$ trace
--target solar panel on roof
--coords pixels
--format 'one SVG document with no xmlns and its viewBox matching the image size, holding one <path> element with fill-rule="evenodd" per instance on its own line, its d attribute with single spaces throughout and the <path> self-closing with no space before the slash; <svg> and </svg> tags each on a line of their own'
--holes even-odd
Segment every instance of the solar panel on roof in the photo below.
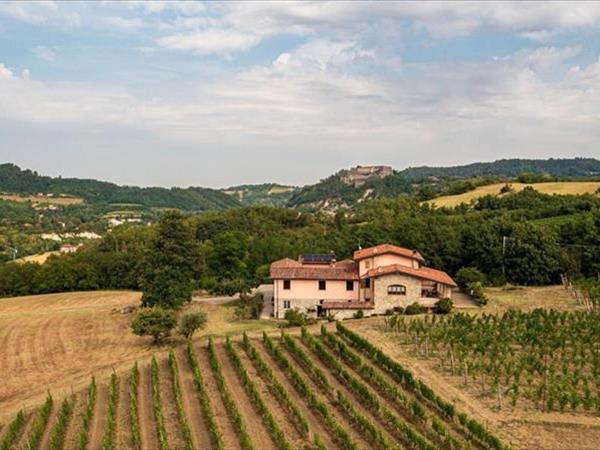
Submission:
<svg viewBox="0 0 600 450">
<path fill-rule="evenodd" d="M 330 253 L 331 254 L 310 254 L 302 255 L 302 261 L 312 263 L 329 263 L 335 260 L 336 256 L 335 255 Z"/>
</svg>

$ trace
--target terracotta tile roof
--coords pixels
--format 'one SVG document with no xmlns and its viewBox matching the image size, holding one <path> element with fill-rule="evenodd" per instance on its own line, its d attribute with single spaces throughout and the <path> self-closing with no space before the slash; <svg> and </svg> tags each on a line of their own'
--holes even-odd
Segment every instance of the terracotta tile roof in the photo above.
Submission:
<svg viewBox="0 0 600 450">
<path fill-rule="evenodd" d="M 392 253 L 398 255 L 417 260 L 423 263 L 424 259 L 418 251 L 405 248 L 397 246 L 390 244 L 382 244 L 377 246 L 364 249 L 358 250 L 354 252 L 353 259 L 357 261 L 367 258 L 379 255 Z"/>
<path fill-rule="evenodd" d="M 374 309 L 374 304 L 370 302 L 358 302 L 354 301 L 350 302 L 346 301 L 325 301 L 320 305 L 325 309 Z"/>
<path fill-rule="evenodd" d="M 336 262 L 330 265 L 316 264 L 306 264 L 287 258 L 271 263 L 270 274 L 271 279 L 288 279 L 325 280 L 359 280 L 357 264 L 353 261 L 347 260 Z"/>
<path fill-rule="evenodd" d="M 455 287 L 457 286 L 453 279 L 445 272 L 426 267 L 422 267 L 418 269 L 396 264 L 375 268 L 368 271 L 362 278 L 375 277 L 396 273 L 400 273 L 406 275 L 420 278 L 436 282 Z"/>
</svg>

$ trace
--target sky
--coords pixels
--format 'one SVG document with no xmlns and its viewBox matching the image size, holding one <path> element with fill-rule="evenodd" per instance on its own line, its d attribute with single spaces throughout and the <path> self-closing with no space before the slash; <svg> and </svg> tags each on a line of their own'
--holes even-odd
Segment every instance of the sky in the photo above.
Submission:
<svg viewBox="0 0 600 450">
<path fill-rule="evenodd" d="M 600 2 L 341 2 L 246 1 L 242 2 L 25 2 L 0 1 L 0 159 L 44 174 L 93 178 L 135 185 L 224 187 L 237 184 L 275 182 L 300 185 L 315 182 L 343 168 L 361 164 L 388 164 L 397 169 L 422 165 L 452 165 L 505 158 L 600 157 Z"/>
</svg>

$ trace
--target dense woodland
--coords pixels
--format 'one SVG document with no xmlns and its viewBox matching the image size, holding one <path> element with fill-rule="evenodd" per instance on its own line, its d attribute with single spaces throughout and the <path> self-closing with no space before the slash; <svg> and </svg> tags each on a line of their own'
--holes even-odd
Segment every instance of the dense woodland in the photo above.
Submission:
<svg viewBox="0 0 600 450">
<path fill-rule="evenodd" d="M 157 226 L 120 226 L 98 241 L 91 242 L 76 254 L 51 258 L 45 265 L 6 263 L 0 266 L 0 295 L 7 296 L 75 290 L 119 288 L 139 289 L 153 277 L 179 272 L 185 274 L 186 288 L 204 288 L 216 292 L 234 292 L 268 280 L 268 265 L 274 260 L 307 252 L 335 252 L 338 258 L 349 258 L 359 245 L 364 247 L 386 242 L 419 249 L 429 265 L 455 274 L 461 267 L 475 267 L 486 275 L 488 283 L 544 284 L 558 282 L 561 272 L 574 276 L 596 277 L 600 269 L 600 199 L 593 195 L 571 196 L 550 196 L 527 189 L 500 197 L 483 197 L 471 206 L 464 205 L 453 209 L 437 209 L 421 204 L 412 195 L 364 202 L 354 214 L 339 212 L 334 216 L 270 207 L 249 207 L 184 216 L 178 213 L 168 213 Z M 156 274 L 156 266 L 165 266 L 164 273 Z"/>
</svg>

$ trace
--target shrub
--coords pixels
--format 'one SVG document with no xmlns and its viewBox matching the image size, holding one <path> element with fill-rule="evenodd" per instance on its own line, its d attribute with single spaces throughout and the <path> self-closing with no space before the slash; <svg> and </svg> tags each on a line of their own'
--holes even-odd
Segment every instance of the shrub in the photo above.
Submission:
<svg viewBox="0 0 600 450">
<path fill-rule="evenodd" d="M 511 184 L 507 183 L 501 188 L 500 193 L 501 194 L 511 193 L 514 192 L 514 189 Z"/>
<path fill-rule="evenodd" d="M 479 304 L 483 305 L 487 304 L 487 297 L 484 290 L 482 283 L 478 282 L 474 282 L 467 285 L 468 292 Z"/>
<path fill-rule="evenodd" d="M 421 314 L 425 312 L 425 308 L 421 305 L 416 302 L 414 302 L 406 307 L 404 311 L 404 314 L 409 315 L 414 315 Z"/>
<path fill-rule="evenodd" d="M 364 313 L 363 310 L 358 310 L 354 313 L 353 317 L 356 319 L 360 319 L 364 317 Z"/>
<path fill-rule="evenodd" d="M 183 315 L 180 320 L 178 331 L 178 333 L 187 339 L 190 340 L 196 331 L 205 327 L 207 320 L 207 314 L 202 311 L 196 311 L 194 312 L 190 312 Z"/>
<path fill-rule="evenodd" d="M 444 298 L 436 302 L 434 306 L 433 312 L 436 314 L 450 314 L 453 308 L 453 304 L 452 300 L 448 298 Z"/>
<path fill-rule="evenodd" d="M 287 327 L 298 326 L 303 326 L 316 323 L 316 319 L 309 318 L 307 314 L 303 312 L 296 308 L 285 311 L 284 319 L 287 321 Z"/>
<path fill-rule="evenodd" d="M 145 308 L 139 311 L 132 323 L 132 328 L 135 335 L 142 336 L 148 335 L 154 338 L 154 344 L 160 344 L 165 338 L 169 336 L 172 330 L 176 325 L 176 319 L 172 311 L 157 306 L 150 308 Z"/>
<path fill-rule="evenodd" d="M 456 274 L 455 279 L 458 284 L 462 289 L 466 289 L 470 283 L 478 282 L 485 286 L 486 282 L 486 276 L 481 271 L 476 268 L 472 267 L 462 267 Z"/>
<path fill-rule="evenodd" d="M 246 294 L 241 294 L 237 305 L 234 314 L 235 320 L 246 320 L 259 319 L 263 308 L 263 298 L 261 294 L 257 294 L 253 296 L 250 296 Z"/>
</svg>

